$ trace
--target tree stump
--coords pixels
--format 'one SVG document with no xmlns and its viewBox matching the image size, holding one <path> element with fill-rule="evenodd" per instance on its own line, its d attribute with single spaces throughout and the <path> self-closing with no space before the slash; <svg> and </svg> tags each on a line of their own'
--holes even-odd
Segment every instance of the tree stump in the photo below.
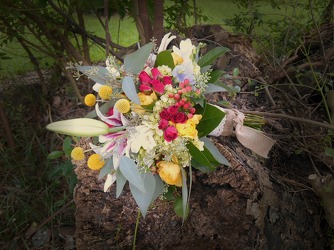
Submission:
<svg viewBox="0 0 334 250">
<path fill-rule="evenodd" d="M 303 249 L 323 249 L 326 243 L 320 224 L 322 216 L 317 213 L 318 208 L 317 203 L 306 202 L 304 197 L 297 192 L 291 192 L 263 166 L 268 162 L 253 155 L 249 150 L 244 148 L 233 138 L 214 138 L 221 153 L 231 162 L 231 167 L 221 166 L 213 173 L 204 173 L 195 170 L 190 202 L 190 213 L 188 219 L 184 221 L 175 215 L 172 204 L 162 200 L 157 200 L 150 209 L 145 218 L 140 218 L 136 243 L 137 249 Z M 76 217 L 76 239 L 77 249 L 129 249 L 133 246 L 138 209 L 128 189 L 124 190 L 120 198 L 116 199 L 115 186 L 111 186 L 111 192 L 103 193 L 103 181 L 98 181 L 96 172 L 91 171 L 86 165 L 77 165 L 76 171 L 78 182 L 75 192 Z"/>
<path fill-rule="evenodd" d="M 158 199 L 151 207 L 145 218 L 140 218 L 135 239 L 135 234 L 138 215 L 138 208 L 127 186 L 120 197 L 116 200 L 116 189 L 114 184 L 107 193 L 103 192 L 104 180 L 97 180 L 98 173 L 92 171 L 84 164 L 78 164 L 75 170 L 78 178 L 74 199 L 76 206 L 76 244 L 78 250 L 91 249 L 132 249 L 135 242 L 136 249 L 200 249 L 325 249 L 327 245 L 326 233 L 322 226 L 326 223 L 316 195 L 312 192 L 310 187 L 294 182 L 288 178 L 284 179 L 270 170 L 273 165 L 279 166 L 280 162 L 274 162 L 283 158 L 277 157 L 281 153 L 278 147 L 273 148 L 269 160 L 257 156 L 243 146 L 233 137 L 214 137 L 213 140 L 222 154 L 230 161 L 231 167 L 221 166 L 214 172 L 206 174 L 193 169 L 193 182 L 190 199 L 190 212 L 188 217 L 184 222 L 175 214 L 172 203 Z M 255 66 L 257 58 L 249 42 L 227 32 L 217 26 L 211 27 L 206 26 L 194 28 L 191 32 L 195 38 L 211 37 L 214 42 L 230 48 L 232 52 L 222 61 L 224 69 L 231 70 L 235 67 L 241 68 L 241 75 L 254 78 L 262 74 Z M 242 51 L 248 52 L 243 55 Z"/>
</svg>

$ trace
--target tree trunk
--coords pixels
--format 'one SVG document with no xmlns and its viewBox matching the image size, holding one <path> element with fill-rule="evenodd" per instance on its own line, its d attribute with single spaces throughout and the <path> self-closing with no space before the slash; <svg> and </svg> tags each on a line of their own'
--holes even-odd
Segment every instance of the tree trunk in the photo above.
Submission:
<svg viewBox="0 0 334 250">
<path fill-rule="evenodd" d="M 150 22 L 147 6 L 147 1 L 141 0 L 136 0 L 136 3 L 138 7 L 138 14 L 142 29 L 143 29 L 143 33 L 141 39 L 141 44 L 143 45 L 149 43 L 152 38 L 153 34 L 153 28 L 152 30 L 151 20 Z"/>
<path fill-rule="evenodd" d="M 164 0 L 157 0 L 155 1 L 154 2 L 154 17 L 153 32 L 153 36 L 156 40 L 156 44 L 160 44 L 161 41 L 164 34 L 163 23 L 164 19 L 163 12 L 163 8 Z"/>
<path fill-rule="evenodd" d="M 89 48 L 87 36 L 86 36 L 83 34 L 81 34 L 82 44 L 82 48 L 85 61 L 89 64 L 91 64 L 90 52 L 90 48 Z M 82 29 L 86 30 L 85 28 L 85 24 L 83 12 L 79 7 L 80 6 L 76 5 L 76 9 L 78 20 L 79 25 Z M 107 42 L 105 43 L 108 45 L 109 45 Z"/>
</svg>

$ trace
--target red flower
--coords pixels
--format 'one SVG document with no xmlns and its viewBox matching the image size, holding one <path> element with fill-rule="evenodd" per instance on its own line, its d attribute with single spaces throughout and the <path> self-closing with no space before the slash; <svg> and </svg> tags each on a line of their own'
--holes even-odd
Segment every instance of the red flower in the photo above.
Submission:
<svg viewBox="0 0 334 250">
<path fill-rule="evenodd" d="M 186 122 L 188 118 L 186 114 L 183 112 L 178 112 L 177 114 L 172 117 L 172 121 L 175 123 L 182 123 Z"/>
<path fill-rule="evenodd" d="M 171 84 L 172 84 L 172 78 L 169 76 L 164 76 L 162 80 L 164 85 Z"/>
<path fill-rule="evenodd" d="M 154 91 L 160 94 L 163 94 L 164 90 L 164 84 L 158 80 L 157 79 L 153 79 L 153 81 L 152 79 L 150 83 L 152 86 Z"/>
<path fill-rule="evenodd" d="M 152 89 L 148 84 L 144 83 L 143 83 L 139 86 L 139 90 L 142 92 L 148 92 L 152 90 Z"/>
<path fill-rule="evenodd" d="M 178 134 L 178 133 L 177 129 L 173 126 L 169 126 L 169 128 L 168 126 L 164 132 L 164 139 L 168 142 L 169 142 L 177 138 Z"/>
<path fill-rule="evenodd" d="M 161 114 L 159 114 L 161 119 L 164 119 L 168 121 L 172 118 L 168 112 L 167 109 L 163 109 L 160 113 Z"/>
<path fill-rule="evenodd" d="M 168 122 L 166 119 L 162 119 L 159 121 L 159 125 L 158 128 L 164 130 L 167 128 L 169 123 Z"/>
<path fill-rule="evenodd" d="M 153 78 L 153 79 L 157 79 L 160 75 L 161 78 L 161 73 L 160 72 L 157 68 L 153 68 L 151 71 Z"/>
<path fill-rule="evenodd" d="M 148 72 L 142 71 L 141 71 L 139 75 L 139 79 L 141 83 L 149 83 L 151 81 L 151 77 L 146 73 Z"/>
<path fill-rule="evenodd" d="M 147 92 L 153 90 L 157 93 L 159 94 L 163 94 L 164 90 L 164 85 L 167 85 L 159 80 L 162 76 L 160 72 L 157 68 L 153 68 L 151 71 L 152 75 L 152 77 L 145 71 L 141 71 L 139 75 L 139 79 L 141 83 L 140 87 L 138 88 L 143 92 Z"/>
<path fill-rule="evenodd" d="M 175 105 L 173 106 L 171 106 L 167 108 L 167 112 L 169 113 L 170 117 L 171 117 L 175 116 L 178 112 L 179 107 Z"/>
</svg>

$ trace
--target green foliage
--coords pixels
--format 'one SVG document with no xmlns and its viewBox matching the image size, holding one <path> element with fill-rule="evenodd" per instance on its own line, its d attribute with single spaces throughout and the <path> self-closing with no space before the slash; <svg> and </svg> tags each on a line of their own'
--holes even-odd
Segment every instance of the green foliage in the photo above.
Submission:
<svg viewBox="0 0 334 250">
<path fill-rule="evenodd" d="M 75 183 L 73 169 L 68 165 L 63 167 L 65 154 L 62 147 L 58 147 L 53 151 L 56 152 L 47 159 L 48 153 L 46 147 L 46 143 L 51 143 L 44 140 L 48 137 L 45 130 L 41 128 L 41 116 L 46 113 L 44 106 L 45 100 L 39 97 L 38 90 L 29 86 L 22 86 L 17 84 L 6 88 L 6 94 L 3 98 L 5 110 L 14 135 L 15 147 L 11 148 L 8 147 L 3 133 L 0 133 L 0 163 L 1 167 L 0 172 L 1 179 L 0 220 L 0 245 L 2 249 L 32 249 L 33 247 L 28 239 L 24 237 L 28 230 L 35 228 L 48 219 L 48 222 L 43 227 L 53 230 L 52 226 L 73 225 L 74 221 L 74 206 L 68 207 L 62 215 L 52 217 L 56 212 L 72 199 L 72 192 Z M 56 249 L 62 247 L 53 242 L 54 237 L 50 243 L 50 247 Z M 53 138 L 54 144 L 63 144 L 57 139 Z"/>
<path fill-rule="evenodd" d="M 190 24 L 197 24 L 202 22 L 203 21 L 208 21 L 208 17 L 204 15 L 203 14 L 201 9 L 197 8 L 195 9 L 194 7 L 191 3 L 191 1 L 184 1 L 172 0 L 164 7 L 164 11 L 166 14 L 165 20 L 166 24 L 165 25 L 167 29 L 171 29 L 175 28 L 180 31 L 184 32 L 186 28 L 190 26 Z M 190 16 L 194 18 L 194 20 L 189 20 Z"/>
</svg>

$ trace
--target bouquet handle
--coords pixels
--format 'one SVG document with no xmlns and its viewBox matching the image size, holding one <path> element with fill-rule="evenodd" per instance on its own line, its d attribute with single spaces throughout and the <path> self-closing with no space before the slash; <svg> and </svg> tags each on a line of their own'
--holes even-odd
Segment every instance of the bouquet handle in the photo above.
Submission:
<svg viewBox="0 0 334 250">
<path fill-rule="evenodd" d="M 275 143 L 276 141 L 266 135 L 261 131 L 254 129 L 243 124 L 245 116 L 243 113 L 235 109 L 225 109 L 221 107 L 214 105 L 215 106 L 226 113 L 226 115 L 219 125 L 212 131 L 209 135 L 217 137 L 222 136 L 231 136 L 234 132 L 238 140 L 242 145 L 251 150 L 262 157 L 267 158 L 269 152 Z"/>
</svg>

